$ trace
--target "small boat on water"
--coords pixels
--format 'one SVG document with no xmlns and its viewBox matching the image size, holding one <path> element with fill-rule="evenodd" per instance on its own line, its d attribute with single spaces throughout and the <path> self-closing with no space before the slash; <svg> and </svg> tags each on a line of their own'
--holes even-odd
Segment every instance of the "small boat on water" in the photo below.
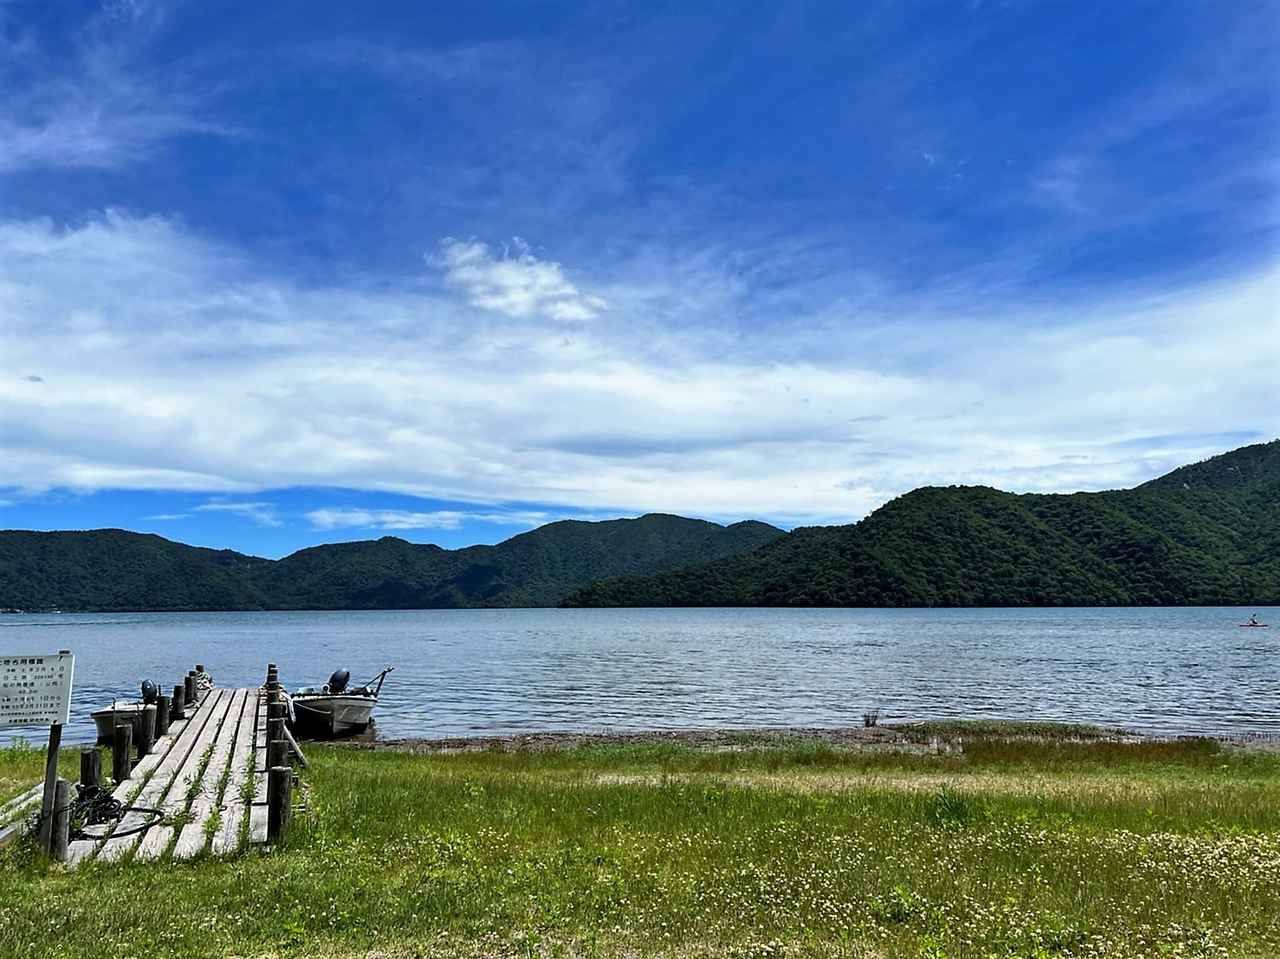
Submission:
<svg viewBox="0 0 1280 959">
<path fill-rule="evenodd" d="M 361 732 L 369 725 L 385 678 L 395 667 L 387 667 L 364 684 L 356 687 L 349 687 L 350 673 L 344 669 L 336 670 L 321 688 L 303 687 L 291 695 L 292 725 L 301 733 L 308 736 L 329 738 Z"/>
<path fill-rule="evenodd" d="M 146 708 L 155 705 L 159 692 L 151 681 L 144 681 L 141 686 L 142 700 L 114 700 L 111 705 L 90 713 L 95 723 L 98 744 L 111 744 L 114 739 L 114 730 L 117 725 L 128 723 L 134 726 L 134 736 L 138 735 L 138 724 Z"/>
<path fill-rule="evenodd" d="M 137 701 L 115 701 L 109 706 L 95 711 L 91 714 L 96 727 L 98 745 L 112 744 L 114 738 L 114 730 L 117 725 L 128 723 L 134 725 L 136 736 L 137 724 L 147 704 Z"/>
</svg>

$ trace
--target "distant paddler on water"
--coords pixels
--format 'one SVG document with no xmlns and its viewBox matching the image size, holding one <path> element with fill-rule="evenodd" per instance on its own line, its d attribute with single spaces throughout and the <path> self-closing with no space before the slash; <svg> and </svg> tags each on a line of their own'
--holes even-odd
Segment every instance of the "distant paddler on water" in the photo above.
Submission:
<svg viewBox="0 0 1280 959">
<path fill-rule="evenodd" d="M 1245 628 L 1268 628 L 1269 624 L 1258 622 L 1256 613 L 1250 615 L 1249 622 L 1239 624 L 1240 627 Z"/>
</svg>

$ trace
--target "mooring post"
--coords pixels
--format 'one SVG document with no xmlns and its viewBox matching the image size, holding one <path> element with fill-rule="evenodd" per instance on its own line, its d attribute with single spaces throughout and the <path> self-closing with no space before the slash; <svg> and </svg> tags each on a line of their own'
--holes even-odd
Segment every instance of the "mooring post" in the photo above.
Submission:
<svg viewBox="0 0 1280 959">
<path fill-rule="evenodd" d="M 190 671 L 184 679 L 184 702 L 188 705 L 194 708 L 197 704 L 197 694 L 195 686 L 195 682 L 194 671 Z"/>
<path fill-rule="evenodd" d="M 185 705 L 186 701 L 185 696 L 185 684 L 179 684 L 174 686 L 173 694 L 170 705 L 170 720 L 173 721 L 185 719 Z"/>
<path fill-rule="evenodd" d="M 84 788 L 99 787 L 101 779 L 101 752 L 95 747 L 82 750 L 80 756 L 80 783 Z"/>
<path fill-rule="evenodd" d="M 129 722 L 120 722 L 115 725 L 114 730 L 112 763 L 113 779 L 117 785 L 125 781 L 129 776 L 131 769 L 131 757 L 133 725 Z"/>
<path fill-rule="evenodd" d="M 291 816 L 291 795 L 293 776 L 292 768 L 286 766 L 277 766 L 269 768 L 267 793 L 268 813 L 268 841 L 277 841 L 281 839 L 288 828 Z"/>
<path fill-rule="evenodd" d="M 157 713 L 157 708 L 153 703 L 144 706 L 138 715 L 137 753 L 140 760 L 150 753 L 154 745 Z"/>
<path fill-rule="evenodd" d="M 51 824 L 51 836 L 49 854 L 55 862 L 64 862 L 68 859 L 69 836 L 70 829 L 71 785 L 69 781 L 60 778 L 56 780 L 53 816 Z"/>
<path fill-rule="evenodd" d="M 163 695 L 158 695 L 156 704 L 155 735 L 157 740 L 167 734 L 171 720 L 171 704 L 170 697 Z"/>
</svg>

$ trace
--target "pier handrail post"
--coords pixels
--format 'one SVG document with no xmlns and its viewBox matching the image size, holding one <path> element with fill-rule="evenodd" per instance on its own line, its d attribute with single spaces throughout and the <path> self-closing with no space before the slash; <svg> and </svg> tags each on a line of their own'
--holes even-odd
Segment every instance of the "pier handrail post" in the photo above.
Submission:
<svg viewBox="0 0 1280 959">
<path fill-rule="evenodd" d="M 163 695 L 157 696 L 155 723 L 155 736 L 157 740 L 167 734 L 171 720 L 171 702 L 170 697 Z"/>
<path fill-rule="evenodd" d="M 69 781 L 60 778 L 56 781 L 53 813 L 50 828 L 50 843 L 48 851 L 51 858 L 56 862 L 65 862 L 68 856 L 71 810 L 71 785 Z"/>
<path fill-rule="evenodd" d="M 269 767 L 268 774 L 267 802 L 268 806 L 268 827 L 267 832 L 269 841 L 279 841 L 288 829 L 291 817 L 291 795 L 293 776 L 292 768 L 286 766 Z"/>
<path fill-rule="evenodd" d="M 84 788 L 99 787 L 101 780 L 101 754 L 97 747 L 82 749 L 80 757 L 80 783 Z"/>
<path fill-rule="evenodd" d="M 131 758 L 133 725 L 129 722 L 119 722 L 114 727 L 113 750 L 112 760 L 113 780 L 118 785 L 128 778 L 132 767 Z"/>
</svg>

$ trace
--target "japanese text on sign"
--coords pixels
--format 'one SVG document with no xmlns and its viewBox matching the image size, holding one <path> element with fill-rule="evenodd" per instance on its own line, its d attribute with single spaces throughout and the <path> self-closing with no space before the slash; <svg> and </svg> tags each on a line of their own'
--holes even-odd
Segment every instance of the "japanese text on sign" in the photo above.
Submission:
<svg viewBox="0 0 1280 959">
<path fill-rule="evenodd" d="M 0 727 L 66 724 L 69 718 L 74 662 L 74 654 L 66 652 L 47 654 L 0 654 Z"/>
</svg>

